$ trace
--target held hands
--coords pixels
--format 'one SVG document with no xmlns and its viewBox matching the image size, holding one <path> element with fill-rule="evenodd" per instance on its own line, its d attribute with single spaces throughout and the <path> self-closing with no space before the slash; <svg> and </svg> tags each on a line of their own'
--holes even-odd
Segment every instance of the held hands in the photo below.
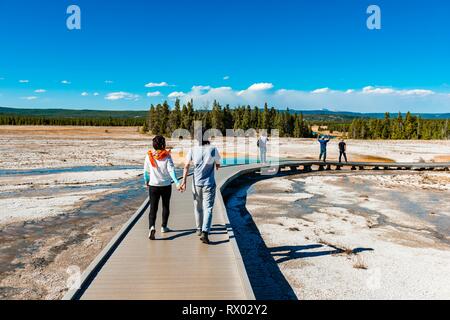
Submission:
<svg viewBox="0 0 450 320">
<path fill-rule="evenodd" d="M 181 193 L 185 192 L 186 188 L 186 182 L 183 180 L 184 181 L 177 186 L 178 191 L 183 192 Z"/>
</svg>

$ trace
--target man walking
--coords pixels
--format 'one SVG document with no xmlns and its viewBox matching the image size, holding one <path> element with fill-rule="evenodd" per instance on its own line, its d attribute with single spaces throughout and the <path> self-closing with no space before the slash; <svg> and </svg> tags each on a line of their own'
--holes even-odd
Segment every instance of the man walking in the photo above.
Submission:
<svg viewBox="0 0 450 320">
<path fill-rule="evenodd" d="M 267 143 L 269 140 L 265 132 L 258 138 L 257 145 L 259 149 L 259 154 L 260 162 L 262 163 L 266 163 L 267 161 L 266 155 L 267 153 Z"/>
<path fill-rule="evenodd" d="M 318 141 L 320 144 L 320 150 L 319 161 L 322 160 L 322 156 L 323 158 L 323 162 L 326 162 L 327 152 L 327 145 L 330 140 L 330 138 L 328 135 L 326 140 L 325 137 L 321 136 L 318 137 Z"/>
<path fill-rule="evenodd" d="M 192 192 L 194 200 L 194 208 L 197 230 L 197 235 L 201 236 L 200 239 L 204 244 L 209 244 L 209 234 L 211 229 L 213 210 L 216 193 L 215 170 L 219 170 L 220 166 L 220 155 L 216 147 L 210 145 L 209 140 L 203 140 L 201 146 L 195 146 L 188 152 L 185 163 L 183 177 L 183 181 L 181 185 L 181 190 L 185 192 L 186 188 L 187 177 L 191 163 L 194 165 Z"/>
<path fill-rule="evenodd" d="M 343 155 L 346 163 L 347 163 L 346 147 L 346 143 L 345 143 L 344 139 L 341 139 L 339 143 L 339 162 L 342 162 L 342 157 Z"/>
</svg>

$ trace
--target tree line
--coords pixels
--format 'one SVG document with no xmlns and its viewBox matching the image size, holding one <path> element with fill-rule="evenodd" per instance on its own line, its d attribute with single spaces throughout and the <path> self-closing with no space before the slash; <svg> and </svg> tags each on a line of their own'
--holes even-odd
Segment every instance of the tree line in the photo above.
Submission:
<svg viewBox="0 0 450 320">
<path fill-rule="evenodd" d="M 384 119 L 361 119 L 363 118 L 354 119 L 348 129 L 347 134 L 349 138 L 358 139 L 392 139 L 396 140 L 409 139 L 419 139 L 424 140 L 437 139 L 449 139 L 450 137 L 449 119 L 437 120 L 422 119 L 418 116 L 413 116 L 409 111 L 404 118 L 401 113 L 398 113 L 397 117 L 391 117 L 390 113 L 385 113 Z"/>
<path fill-rule="evenodd" d="M 423 119 L 408 112 L 405 116 L 400 113 L 396 116 L 392 117 L 390 113 L 385 113 L 384 119 L 368 118 L 355 118 L 351 120 L 339 120 L 317 121 L 305 120 L 302 113 L 295 113 L 288 109 L 284 110 L 278 110 L 265 104 L 263 109 L 249 106 L 239 106 L 233 109 L 228 105 L 223 106 L 215 100 L 211 109 L 196 109 L 192 100 L 181 106 L 180 100 L 176 100 L 172 109 L 167 102 L 151 106 L 148 112 L 148 117 L 143 116 L 127 117 L 110 117 L 102 116 L 94 117 L 32 116 L 22 115 L 0 114 L 0 125 L 33 125 L 66 126 L 130 126 L 139 127 L 141 132 L 148 132 L 170 136 L 174 130 L 181 128 L 193 131 L 194 121 L 202 121 L 203 127 L 207 129 L 214 128 L 219 130 L 225 135 L 227 129 L 267 129 L 269 133 L 273 129 L 277 129 L 281 137 L 309 138 L 316 135 L 311 129 L 311 125 L 315 124 L 322 128 L 326 128 L 331 133 L 338 131 L 348 138 L 357 139 L 450 139 L 449 119 Z"/>
<path fill-rule="evenodd" d="M 172 110 L 167 102 L 156 105 L 151 105 L 149 112 L 149 120 L 148 125 L 144 129 L 155 134 L 169 135 L 175 130 L 180 128 L 193 131 L 194 121 L 202 121 L 203 128 L 208 129 L 214 128 L 221 131 L 224 136 L 226 133 L 226 129 L 240 129 L 245 130 L 252 129 L 267 129 L 269 134 L 274 129 L 278 130 L 281 137 L 313 137 L 310 125 L 305 121 L 302 113 L 298 114 L 294 114 L 288 109 L 284 111 L 277 110 L 273 107 L 269 108 L 266 102 L 263 109 L 257 107 L 245 106 L 239 106 L 231 109 L 229 105 L 223 106 L 215 100 L 210 110 L 195 110 L 194 105 L 192 100 L 182 106 L 180 105 L 180 101 L 177 99 Z"/>
<path fill-rule="evenodd" d="M 16 115 L 0 115 L 0 125 L 36 125 L 59 126 L 137 126 L 142 127 L 147 122 L 145 118 L 75 118 L 53 117 L 28 116 Z"/>
</svg>

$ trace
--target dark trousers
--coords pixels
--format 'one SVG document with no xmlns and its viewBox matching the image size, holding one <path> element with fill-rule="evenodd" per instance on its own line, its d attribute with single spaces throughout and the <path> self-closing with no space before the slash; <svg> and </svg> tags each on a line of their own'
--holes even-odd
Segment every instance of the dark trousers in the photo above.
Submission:
<svg viewBox="0 0 450 320">
<path fill-rule="evenodd" d="M 340 151 L 339 160 L 339 162 L 343 162 L 340 160 L 342 160 L 342 156 L 344 156 L 345 162 L 347 162 L 347 158 L 346 153 L 345 151 Z"/>
<path fill-rule="evenodd" d="M 155 226 L 157 214 L 159 203 L 160 198 L 162 198 L 162 227 L 167 227 L 167 225 L 170 213 L 170 201 L 172 190 L 172 185 L 168 186 L 161 187 L 151 186 L 149 188 L 150 207 L 149 222 L 149 227 Z"/>
</svg>

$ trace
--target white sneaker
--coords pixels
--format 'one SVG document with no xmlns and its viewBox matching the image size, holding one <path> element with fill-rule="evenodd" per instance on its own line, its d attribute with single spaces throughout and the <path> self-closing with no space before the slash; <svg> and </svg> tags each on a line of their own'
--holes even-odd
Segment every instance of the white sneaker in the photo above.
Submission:
<svg viewBox="0 0 450 320">
<path fill-rule="evenodd" d="M 149 230 L 149 234 L 148 236 L 150 240 L 155 240 L 155 231 L 156 231 L 154 227 L 151 227 L 150 232 Z"/>
<path fill-rule="evenodd" d="M 172 231 L 170 228 L 166 227 L 161 227 L 161 233 L 167 233 Z"/>
</svg>

